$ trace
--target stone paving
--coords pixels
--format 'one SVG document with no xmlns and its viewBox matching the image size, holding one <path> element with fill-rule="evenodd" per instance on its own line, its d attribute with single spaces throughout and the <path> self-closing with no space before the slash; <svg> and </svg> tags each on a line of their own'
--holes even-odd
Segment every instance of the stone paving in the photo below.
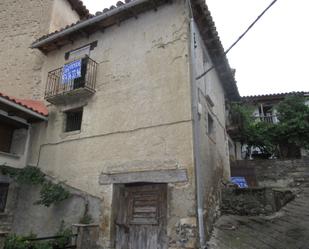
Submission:
<svg viewBox="0 0 309 249">
<path fill-rule="evenodd" d="M 225 215 L 223 216 L 216 222 L 212 237 L 209 242 L 208 249 L 309 249 L 309 187 L 307 186 L 299 192 L 294 200 L 289 203 L 278 212 L 270 216 L 247 216 Z"/>
</svg>

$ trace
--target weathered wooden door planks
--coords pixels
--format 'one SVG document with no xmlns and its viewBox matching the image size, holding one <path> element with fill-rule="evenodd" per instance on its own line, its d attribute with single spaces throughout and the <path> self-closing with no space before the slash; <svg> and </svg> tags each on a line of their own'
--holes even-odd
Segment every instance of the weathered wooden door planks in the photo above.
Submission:
<svg viewBox="0 0 309 249">
<path fill-rule="evenodd" d="M 121 198 L 116 223 L 116 249 L 167 249 L 166 226 L 167 204 L 166 198 L 167 192 L 167 188 L 166 184 L 139 184 L 124 187 L 121 192 Z"/>
</svg>

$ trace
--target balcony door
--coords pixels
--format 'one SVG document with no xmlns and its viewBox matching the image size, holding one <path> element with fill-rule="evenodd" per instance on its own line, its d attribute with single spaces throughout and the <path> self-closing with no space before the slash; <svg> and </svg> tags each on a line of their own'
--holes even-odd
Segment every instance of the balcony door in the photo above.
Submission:
<svg viewBox="0 0 309 249">
<path fill-rule="evenodd" d="M 74 79 L 73 88 L 74 89 L 83 88 L 85 85 L 86 79 L 87 67 L 88 61 L 88 57 L 86 57 L 81 60 L 81 77 Z"/>
</svg>

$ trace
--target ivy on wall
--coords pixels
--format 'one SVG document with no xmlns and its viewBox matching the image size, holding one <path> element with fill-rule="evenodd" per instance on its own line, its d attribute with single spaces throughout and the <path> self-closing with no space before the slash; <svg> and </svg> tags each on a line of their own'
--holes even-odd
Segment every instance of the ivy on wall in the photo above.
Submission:
<svg viewBox="0 0 309 249">
<path fill-rule="evenodd" d="M 34 204 L 39 204 L 48 207 L 53 204 L 56 204 L 70 197 L 70 193 L 66 190 L 59 184 L 55 184 L 49 181 L 45 182 L 44 181 L 42 188 L 40 192 L 40 200 L 39 200 Z"/>
<path fill-rule="evenodd" d="M 50 181 L 45 178 L 45 174 L 37 167 L 28 166 L 22 169 L 17 169 L 5 166 L 0 166 L 0 172 L 4 175 L 8 175 L 18 183 L 20 184 L 37 185 L 41 185 L 42 187 L 40 191 L 40 199 L 33 204 L 43 205 L 47 207 L 51 206 L 52 204 L 56 204 L 68 198 L 72 195 L 68 191 L 61 186 L 61 184 L 56 184 Z"/>
</svg>

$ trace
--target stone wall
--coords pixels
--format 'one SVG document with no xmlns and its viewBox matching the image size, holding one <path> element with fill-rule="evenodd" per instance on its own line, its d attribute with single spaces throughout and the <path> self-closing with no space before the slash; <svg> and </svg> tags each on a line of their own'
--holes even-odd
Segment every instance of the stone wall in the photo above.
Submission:
<svg viewBox="0 0 309 249">
<path fill-rule="evenodd" d="M 48 33 L 51 33 L 62 28 L 63 28 L 68 25 L 76 22 L 80 19 L 79 16 L 76 11 L 72 10 L 72 8 L 68 0 L 53 0 L 53 4 L 51 13 L 49 31 Z"/>
<path fill-rule="evenodd" d="M 75 18 L 62 18 L 63 15 L 70 16 L 68 13 L 73 12 L 66 0 L 56 0 L 58 8 L 54 7 L 54 0 L 30 1 L 18 0 L 14 1 L 10 0 L 1 0 L 0 5 L 0 56 L 1 60 L 0 65 L 0 90 L 6 94 L 22 98 L 43 99 L 44 88 L 45 80 L 42 81 L 41 72 L 45 57 L 41 52 L 29 48 L 32 43 L 38 38 L 48 33 L 52 29 L 60 28 L 60 24 L 64 26 L 78 20 Z M 51 17 L 55 18 L 51 27 Z M 52 13 L 53 10 L 57 11 L 57 15 Z M 60 8 L 62 12 L 58 12 Z"/>
<path fill-rule="evenodd" d="M 39 193 L 41 188 L 40 186 L 22 185 L 15 189 L 15 204 L 13 208 L 11 206 L 11 213 L 13 213 L 12 227 L 11 228 L 12 232 L 22 235 L 27 235 L 31 233 L 37 234 L 39 237 L 52 236 L 56 234 L 63 222 L 66 227 L 70 228 L 74 224 L 80 223 L 81 220 L 85 213 L 85 209 L 88 209 L 87 213 L 92 217 L 94 223 L 99 223 L 100 216 L 102 211 L 101 208 L 101 200 L 86 194 L 71 189 L 71 197 L 59 203 L 51 205 L 49 208 L 42 205 L 33 204 L 41 198 Z M 12 196 L 13 192 L 9 192 L 9 196 Z"/>
<path fill-rule="evenodd" d="M 270 214 L 278 211 L 283 206 L 290 201 L 294 199 L 295 195 L 293 194 L 291 190 L 283 189 L 277 189 L 267 188 L 261 187 L 263 188 L 227 188 L 223 189 L 222 193 L 221 214 L 245 215 L 253 216 L 262 215 L 270 215 Z"/>
<path fill-rule="evenodd" d="M 233 173 L 233 167 L 243 168 L 244 173 L 244 177 L 246 174 L 249 170 L 256 179 L 258 186 L 273 187 L 298 187 L 304 185 L 308 185 L 309 175 L 309 160 L 307 156 L 302 159 L 292 160 L 240 160 L 232 163 L 232 171 Z"/>
</svg>

